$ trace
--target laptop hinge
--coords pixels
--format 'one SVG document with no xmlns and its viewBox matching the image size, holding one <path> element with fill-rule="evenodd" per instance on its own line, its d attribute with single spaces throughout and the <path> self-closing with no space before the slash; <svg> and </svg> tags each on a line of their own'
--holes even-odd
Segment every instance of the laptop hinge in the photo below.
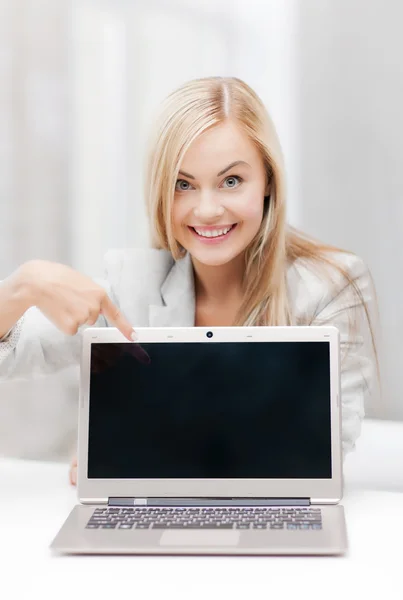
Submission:
<svg viewBox="0 0 403 600">
<path fill-rule="evenodd" d="M 161 506 L 204 506 L 208 507 L 223 506 L 310 506 L 310 498 L 145 498 L 123 497 L 110 497 L 108 500 L 108 506 L 152 506 L 156 507 Z"/>
</svg>

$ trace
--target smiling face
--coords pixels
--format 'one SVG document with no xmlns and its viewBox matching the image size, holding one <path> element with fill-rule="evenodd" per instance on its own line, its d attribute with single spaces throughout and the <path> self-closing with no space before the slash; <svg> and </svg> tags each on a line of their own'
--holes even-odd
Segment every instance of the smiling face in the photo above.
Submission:
<svg viewBox="0 0 403 600">
<path fill-rule="evenodd" d="M 176 184 L 173 211 L 174 236 L 180 245 L 184 247 L 196 261 L 206 265 L 217 266 L 227 264 L 244 252 L 258 232 L 263 218 L 264 198 L 269 192 L 266 171 L 262 157 L 254 144 L 234 121 L 228 120 L 209 129 L 199 136 L 188 149 L 182 162 Z"/>
</svg>

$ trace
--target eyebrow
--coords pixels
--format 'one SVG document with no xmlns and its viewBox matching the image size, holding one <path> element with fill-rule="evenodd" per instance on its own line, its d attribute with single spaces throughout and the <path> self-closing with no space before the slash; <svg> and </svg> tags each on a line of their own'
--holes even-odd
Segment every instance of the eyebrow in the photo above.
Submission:
<svg viewBox="0 0 403 600">
<path fill-rule="evenodd" d="M 218 177 L 222 175 L 234 167 L 238 165 L 243 164 L 250 167 L 250 165 L 246 162 L 242 160 L 239 160 L 232 163 L 225 168 L 217 174 L 217 178 Z M 180 174 L 190 179 L 195 179 L 195 177 L 183 171 L 179 171 L 179 175 Z"/>
</svg>

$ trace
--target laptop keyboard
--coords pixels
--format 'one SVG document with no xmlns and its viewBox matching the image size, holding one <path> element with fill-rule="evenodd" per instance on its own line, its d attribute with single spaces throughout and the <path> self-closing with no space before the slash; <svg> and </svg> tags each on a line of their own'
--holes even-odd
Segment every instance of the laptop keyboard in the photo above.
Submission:
<svg viewBox="0 0 403 600">
<path fill-rule="evenodd" d="M 270 507 L 217 507 L 212 508 L 198 507 L 141 507 L 120 508 L 107 507 L 95 509 L 86 526 L 87 529 L 121 529 L 125 530 L 140 529 L 251 529 L 294 530 L 322 530 L 321 508 L 295 507 L 286 507 L 282 508 Z"/>
</svg>

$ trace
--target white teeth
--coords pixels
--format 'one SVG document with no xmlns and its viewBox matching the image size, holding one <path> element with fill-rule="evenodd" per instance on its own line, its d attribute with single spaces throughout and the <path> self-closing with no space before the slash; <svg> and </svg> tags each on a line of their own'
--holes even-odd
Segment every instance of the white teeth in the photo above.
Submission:
<svg viewBox="0 0 403 600">
<path fill-rule="evenodd" d="M 208 237 L 208 238 L 212 237 L 216 237 L 227 234 L 232 228 L 232 226 L 229 227 L 224 229 L 210 230 L 199 230 L 195 228 L 194 228 L 197 234 L 203 237 Z"/>
</svg>

